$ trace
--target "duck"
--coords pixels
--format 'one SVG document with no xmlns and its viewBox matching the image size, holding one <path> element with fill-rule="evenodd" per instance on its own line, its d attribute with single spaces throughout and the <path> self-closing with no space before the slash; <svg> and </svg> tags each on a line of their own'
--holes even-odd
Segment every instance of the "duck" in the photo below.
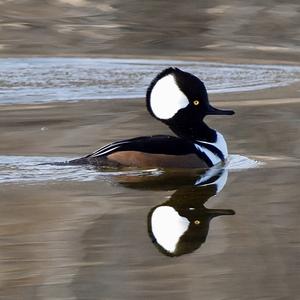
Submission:
<svg viewBox="0 0 300 300">
<path fill-rule="evenodd" d="M 160 72 L 152 81 L 146 91 L 146 107 L 151 116 L 168 126 L 175 135 L 154 135 L 137 137 L 118 141 L 110 143 L 83 157 L 75 159 L 69 161 L 69 164 L 89 164 L 101 167 L 171 168 L 173 169 L 192 168 L 196 169 L 201 168 L 209 168 L 220 164 L 224 164 L 228 155 L 227 144 L 222 134 L 211 128 L 204 122 L 204 118 L 209 115 L 233 115 L 235 111 L 218 109 L 210 105 L 206 88 L 204 84 L 197 76 L 176 67 L 169 67 Z"/>
</svg>

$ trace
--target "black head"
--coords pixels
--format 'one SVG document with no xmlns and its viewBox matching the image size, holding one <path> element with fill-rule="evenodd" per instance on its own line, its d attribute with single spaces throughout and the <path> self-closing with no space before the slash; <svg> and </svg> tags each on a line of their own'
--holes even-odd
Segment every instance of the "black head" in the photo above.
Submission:
<svg viewBox="0 0 300 300">
<path fill-rule="evenodd" d="M 176 68 L 171 67 L 164 70 L 155 77 L 147 90 L 146 99 L 147 108 L 151 115 L 167 124 L 169 124 L 178 118 L 182 121 L 185 119 L 189 120 L 193 119 L 198 121 L 203 119 L 206 115 L 231 115 L 235 113 L 230 110 L 220 110 L 213 107 L 209 104 L 207 92 L 204 83 L 197 77 L 189 73 Z"/>
</svg>

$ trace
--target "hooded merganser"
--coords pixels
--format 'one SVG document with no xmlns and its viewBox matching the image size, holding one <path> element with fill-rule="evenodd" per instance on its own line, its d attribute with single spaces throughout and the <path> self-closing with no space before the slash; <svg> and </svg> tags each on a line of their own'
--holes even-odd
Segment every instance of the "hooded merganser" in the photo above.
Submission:
<svg viewBox="0 0 300 300">
<path fill-rule="evenodd" d="M 206 115 L 231 115 L 235 113 L 231 110 L 222 110 L 214 108 L 209 104 L 207 92 L 204 83 L 197 77 L 189 73 L 176 68 L 171 67 L 164 70 L 156 76 L 147 89 L 146 98 L 146 105 L 149 112 L 153 117 L 167 125 L 178 136 L 160 135 L 139 137 L 126 140 L 117 141 L 107 145 L 84 157 L 70 161 L 71 164 L 93 164 L 101 167 L 110 166 L 117 167 L 124 166 L 143 167 L 180 168 L 206 168 L 224 162 L 228 154 L 225 140 L 221 134 L 215 130 L 208 127 L 203 120 Z"/>
</svg>

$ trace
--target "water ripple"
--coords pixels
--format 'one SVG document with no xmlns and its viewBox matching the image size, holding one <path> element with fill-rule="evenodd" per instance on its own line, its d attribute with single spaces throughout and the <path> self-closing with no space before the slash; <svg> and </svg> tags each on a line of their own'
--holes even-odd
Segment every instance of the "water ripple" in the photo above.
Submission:
<svg viewBox="0 0 300 300">
<path fill-rule="evenodd" d="M 0 183 L 33 183 L 53 181 L 91 181 L 100 179 L 105 180 L 115 176 L 125 175 L 129 176 L 160 175 L 161 171 L 157 169 L 136 170 L 116 171 L 109 170 L 105 171 L 99 170 L 92 166 L 80 165 L 56 165 L 52 163 L 65 162 L 71 158 L 53 157 L 31 156 L 0 156 Z"/>
<path fill-rule="evenodd" d="M 0 59 L 1 66 L 0 75 L 0 104 L 35 103 L 58 101 L 71 101 L 101 99 L 131 98 L 144 97 L 147 86 L 156 74 L 164 68 L 170 66 L 177 66 L 195 74 L 201 78 L 206 84 L 210 93 L 220 93 L 255 90 L 288 85 L 300 79 L 300 67 L 276 65 L 260 65 L 248 64 L 243 65 L 173 60 L 118 59 L 82 58 L 56 58 L 10 58 Z"/>
<path fill-rule="evenodd" d="M 118 170 L 100 170 L 92 166 L 81 165 L 77 166 L 71 165 L 55 165 L 52 163 L 66 161 L 71 158 L 55 157 L 29 156 L 0 156 L 0 184 L 13 183 L 36 183 L 53 181 L 76 181 L 80 182 L 98 180 L 109 180 L 114 177 L 123 175 L 130 176 L 158 176 L 164 173 L 163 170 L 157 169 L 149 169 L 141 170 L 129 169 L 120 171 Z M 250 159 L 244 156 L 238 155 L 230 155 L 226 167 L 229 171 L 242 170 L 259 167 L 261 163 L 255 160 Z"/>
</svg>

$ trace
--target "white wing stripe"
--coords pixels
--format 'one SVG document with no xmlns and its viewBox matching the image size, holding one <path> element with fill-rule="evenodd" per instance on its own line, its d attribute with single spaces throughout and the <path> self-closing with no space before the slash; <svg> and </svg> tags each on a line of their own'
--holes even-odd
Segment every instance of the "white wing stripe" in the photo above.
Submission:
<svg viewBox="0 0 300 300">
<path fill-rule="evenodd" d="M 102 147 L 92 153 L 92 156 L 100 154 L 102 154 L 102 152 L 110 149 L 111 148 L 119 147 L 120 145 L 128 143 L 128 141 L 123 141 L 119 142 L 116 142 Z"/>
<path fill-rule="evenodd" d="M 102 151 L 98 153 L 94 153 L 90 156 L 92 157 L 95 157 L 104 155 L 113 151 L 118 148 L 120 147 L 118 146 L 112 148 L 110 149 L 105 150 L 107 151 Z"/>
</svg>

